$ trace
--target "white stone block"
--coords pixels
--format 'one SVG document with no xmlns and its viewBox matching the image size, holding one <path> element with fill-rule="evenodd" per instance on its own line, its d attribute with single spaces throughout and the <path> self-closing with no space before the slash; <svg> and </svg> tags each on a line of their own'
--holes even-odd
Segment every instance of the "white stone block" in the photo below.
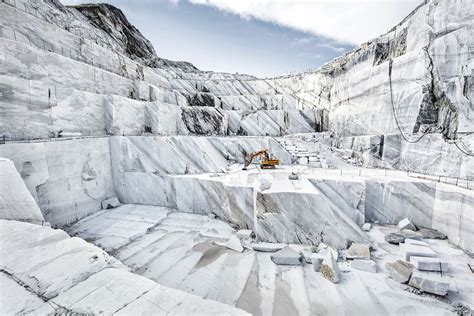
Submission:
<svg viewBox="0 0 474 316">
<path fill-rule="evenodd" d="M 323 254 L 322 254 L 317 253 L 312 255 L 311 260 L 312 266 L 314 271 L 319 272 L 323 261 L 325 257 Z"/>
<path fill-rule="evenodd" d="M 449 280 L 445 277 L 443 278 L 433 275 L 422 274 L 418 272 L 414 272 L 411 277 L 408 284 L 425 292 L 426 292 L 442 296 L 446 295 L 449 288 L 450 284 Z"/>
<path fill-rule="evenodd" d="M 288 245 L 281 243 L 272 243 L 264 242 L 260 242 L 258 243 L 253 243 L 250 245 L 251 247 L 254 251 L 267 252 L 275 252 L 282 249 Z"/>
<path fill-rule="evenodd" d="M 415 245 L 407 244 L 400 244 L 400 249 L 402 256 L 406 259 L 404 260 L 410 261 L 410 257 L 414 256 L 425 257 L 437 257 L 437 255 L 432 249 L 428 247 Z"/>
<path fill-rule="evenodd" d="M 414 265 L 418 270 L 427 271 L 447 272 L 448 270 L 448 263 L 437 258 L 425 257 L 412 256 L 411 258 L 410 256 L 410 262 L 414 264 Z"/>
<path fill-rule="evenodd" d="M 371 227 L 371 224 L 370 223 L 366 223 L 362 226 L 362 230 L 365 231 L 370 231 Z"/>
<path fill-rule="evenodd" d="M 416 227 L 412 224 L 408 218 L 403 218 L 398 224 L 398 229 L 400 230 L 407 229 L 415 231 L 416 229 Z"/>
<path fill-rule="evenodd" d="M 290 247 L 286 247 L 282 249 L 271 255 L 271 259 L 275 264 L 282 265 L 301 265 L 301 257 L 300 253 L 299 253 Z"/>
<path fill-rule="evenodd" d="M 366 245 L 358 243 L 353 243 L 349 248 L 346 257 L 348 259 L 359 259 L 370 260 L 370 250 L 368 245 Z"/>
<path fill-rule="evenodd" d="M 324 277 L 334 283 L 338 283 L 340 279 L 340 275 L 339 277 L 340 271 L 338 265 L 331 252 L 328 252 L 321 265 L 320 271 Z"/>
</svg>

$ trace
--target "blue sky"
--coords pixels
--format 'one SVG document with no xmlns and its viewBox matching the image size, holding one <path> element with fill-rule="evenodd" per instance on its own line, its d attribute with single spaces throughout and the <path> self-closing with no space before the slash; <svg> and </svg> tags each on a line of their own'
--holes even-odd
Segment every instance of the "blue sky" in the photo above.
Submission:
<svg viewBox="0 0 474 316">
<path fill-rule="evenodd" d="M 121 0 L 108 0 L 107 2 L 121 8 L 127 17 L 153 44 L 158 55 L 167 59 L 188 61 L 203 70 L 246 73 L 262 77 L 315 69 L 359 44 L 385 32 L 415 8 L 420 0 L 367 0 L 363 1 L 347 0 L 340 1 L 320 0 L 176 0 L 145 0 L 141 1 Z M 75 0 L 67 0 L 64 4 L 73 4 L 82 2 Z"/>
</svg>

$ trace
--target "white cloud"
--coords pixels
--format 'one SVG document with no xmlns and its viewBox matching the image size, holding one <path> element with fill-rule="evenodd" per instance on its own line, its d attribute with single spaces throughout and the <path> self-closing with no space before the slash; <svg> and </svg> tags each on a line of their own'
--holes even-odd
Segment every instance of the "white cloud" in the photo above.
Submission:
<svg viewBox="0 0 474 316">
<path fill-rule="evenodd" d="M 328 37 L 344 43 L 359 44 L 372 39 L 384 33 L 399 22 L 419 4 L 422 0 L 187 0 L 193 4 L 211 6 L 223 11 L 239 15 L 246 20 L 252 18 L 277 24 L 313 34 Z M 340 49 L 335 45 L 334 48 Z"/>
</svg>

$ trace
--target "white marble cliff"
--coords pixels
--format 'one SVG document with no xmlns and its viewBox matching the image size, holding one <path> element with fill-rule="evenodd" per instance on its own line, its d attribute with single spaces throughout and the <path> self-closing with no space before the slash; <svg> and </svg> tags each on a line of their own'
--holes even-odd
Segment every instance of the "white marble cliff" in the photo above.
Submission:
<svg viewBox="0 0 474 316">
<path fill-rule="evenodd" d="M 426 0 L 391 30 L 311 72 L 271 78 L 199 70 L 190 63 L 161 59 L 151 44 L 116 7 L 106 4 L 65 6 L 57 0 L 1 0 L 0 7 L 0 315 L 81 313 L 96 314 L 228 314 L 232 315 L 387 314 L 466 314 L 474 308 L 474 280 L 470 266 L 474 249 L 474 36 L 474 2 L 461 0 Z M 257 162 L 242 170 L 246 154 L 264 149 L 281 161 L 276 170 L 262 170 Z M 413 253 L 427 256 L 410 261 Z M 351 254 L 352 245 L 364 254 Z"/>
</svg>

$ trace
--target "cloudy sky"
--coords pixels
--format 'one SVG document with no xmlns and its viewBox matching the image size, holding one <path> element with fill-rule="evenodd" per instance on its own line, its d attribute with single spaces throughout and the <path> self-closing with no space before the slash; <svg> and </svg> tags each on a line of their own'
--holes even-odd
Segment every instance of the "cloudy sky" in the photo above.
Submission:
<svg viewBox="0 0 474 316">
<path fill-rule="evenodd" d="M 88 2 L 107 2 L 121 8 L 128 18 L 153 44 L 159 56 L 170 59 L 190 61 L 200 69 L 253 74 L 259 76 L 271 76 L 314 69 L 358 45 L 386 32 L 405 17 L 419 4 L 422 0 L 139 0 L 84 0 Z M 77 4 L 85 1 L 71 0 L 62 0 L 66 4 Z"/>
</svg>

